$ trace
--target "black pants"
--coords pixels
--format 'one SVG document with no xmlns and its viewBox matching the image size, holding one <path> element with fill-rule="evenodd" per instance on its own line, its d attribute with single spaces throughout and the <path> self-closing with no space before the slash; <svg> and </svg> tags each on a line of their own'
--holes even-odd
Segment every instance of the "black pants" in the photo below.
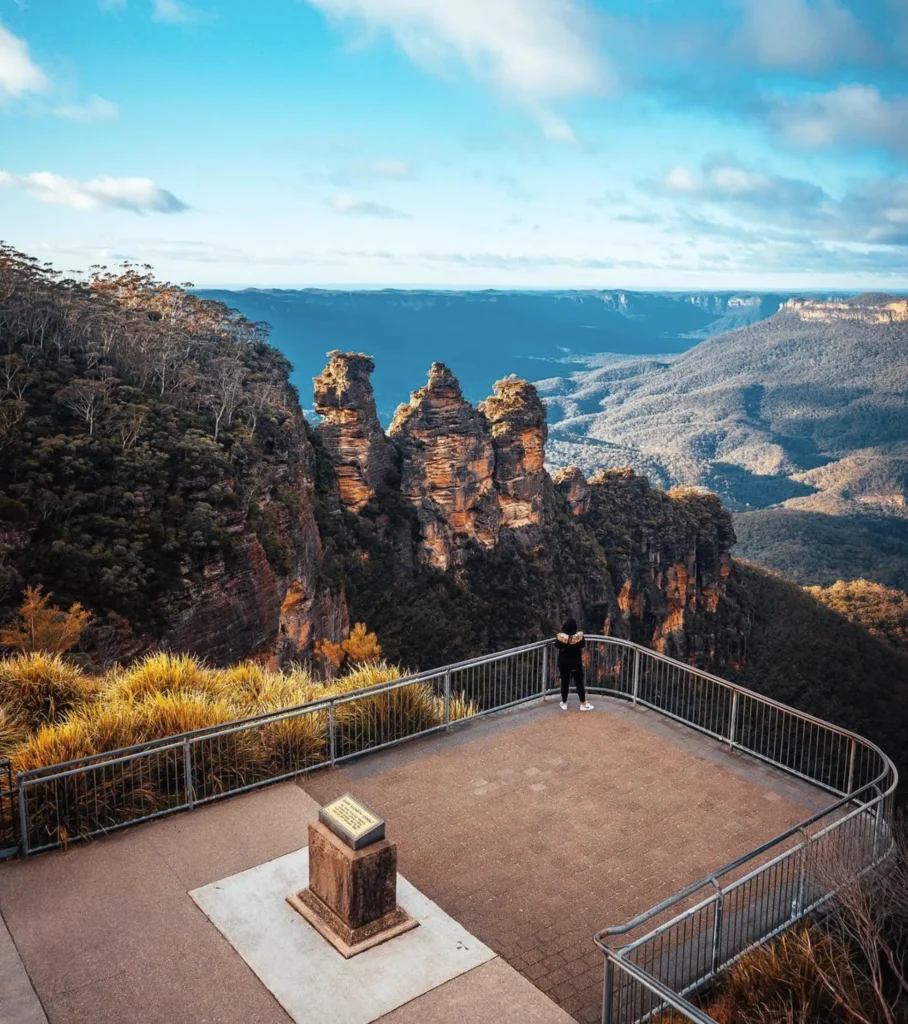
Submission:
<svg viewBox="0 0 908 1024">
<path fill-rule="evenodd" d="M 586 698 L 584 680 L 584 671 L 582 666 L 575 667 L 567 666 L 562 666 L 559 668 L 561 680 L 561 698 L 563 703 L 567 703 L 570 686 L 572 679 L 576 687 L 581 703 L 585 702 Z"/>
</svg>

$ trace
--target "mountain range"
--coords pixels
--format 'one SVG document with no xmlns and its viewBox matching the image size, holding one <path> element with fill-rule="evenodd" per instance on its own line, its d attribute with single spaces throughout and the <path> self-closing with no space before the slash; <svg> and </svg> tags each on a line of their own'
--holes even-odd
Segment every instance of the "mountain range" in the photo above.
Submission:
<svg viewBox="0 0 908 1024">
<path fill-rule="evenodd" d="M 379 419 L 387 427 L 402 396 L 423 384 L 427 365 L 433 360 L 445 362 L 457 376 L 468 400 L 477 402 L 488 394 L 494 381 L 512 373 L 534 380 L 557 368 L 559 374 L 587 368 L 589 359 L 603 352 L 649 355 L 681 353 L 701 340 L 772 315 L 791 294 L 600 291 L 368 291 L 248 289 L 239 291 L 201 290 L 196 293 L 237 309 L 249 319 L 270 324 L 270 339 L 294 364 L 293 381 L 299 389 L 304 407 L 308 407 L 314 377 L 321 371 L 328 350 L 359 351 L 373 356 L 376 366 L 373 383 Z"/>
<path fill-rule="evenodd" d="M 873 293 L 846 300 L 789 300 L 769 319 L 709 339 L 673 358 L 600 357 L 588 369 L 536 382 L 549 408 L 551 428 L 546 458 L 552 466 L 575 464 L 588 473 L 605 467 L 632 466 L 663 486 L 698 485 L 716 492 L 737 515 L 738 553 L 784 572 L 803 583 L 825 584 L 862 575 L 905 589 L 908 576 L 908 301 Z"/>
</svg>

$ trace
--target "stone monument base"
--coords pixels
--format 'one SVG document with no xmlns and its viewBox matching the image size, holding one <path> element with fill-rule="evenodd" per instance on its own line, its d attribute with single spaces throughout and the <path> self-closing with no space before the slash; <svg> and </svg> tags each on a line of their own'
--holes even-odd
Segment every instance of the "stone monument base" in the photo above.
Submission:
<svg viewBox="0 0 908 1024">
<path fill-rule="evenodd" d="M 386 839 L 381 839 L 359 849 L 353 849 L 320 821 L 309 824 L 309 887 L 287 897 L 288 902 L 329 942 L 347 959 L 418 926 L 418 922 L 398 906 L 396 897 L 397 879 L 397 852 L 395 844 Z"/>
<path fill-rule="evenodd" d="M 371 923 L 354 929 L 347 926 L 311 889 L 307 888 L 286 898 L 288 902 L 336 949 L 347 959 L 374 947 L 398 935 L 417 927 L 420 923 L 399 906 Z"/>
</svg>

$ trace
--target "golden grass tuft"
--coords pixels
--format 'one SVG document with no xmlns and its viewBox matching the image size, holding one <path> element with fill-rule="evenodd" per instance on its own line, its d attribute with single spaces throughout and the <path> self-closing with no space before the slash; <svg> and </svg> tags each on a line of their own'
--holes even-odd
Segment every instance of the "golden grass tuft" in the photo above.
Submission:
<svg viewBox="0 0 908 1024">
<path fill-rule="evenodd" d="M 246 662 L 221 672 L 225 696 L 241 708 L 244 716 L 291 707 L 321 698 L 325 692 L 323 684 L 314 680 L 305 669 L 295 669 L 287 673 L 270 671 L 253 662 Z"/>
<path fill-rule="evenodd" d="M 84 720 L 77 716 L 62 723 L 55 723 L 41 726 L 29 736 L 25 743 L 15 750 L 11 759 L 12 766 L 15 773 L 36 769 L 73 760 L 87 756 L 95 752 L 92 736 Z"/>
<path fill-rule="evenodd" d="M 183 654 L 157 653 L 147 656 L 127 669 L 117 671 L 110 676 L 104 688 L 106 699 L 141 699 L 149 696 L 182 693 L 205 694 L 216 699 L 223 695 L 225 687 L 223 673 L 208 669 L 191 656 Z"/>
<path fill-rule="evenodd" d="M 0 660 L 0 704 L 12 718 L 23 723 L 28 730 L 34 730 L 43 725 L 61 721 L 68 712 L 95 699 L 98 691 L 97 683 L 57 655 L 38 653 L 28 653 Z"/>
<path fill-rule="evenodd" d="M 24 742 L 28 734 L 27 726 L 21 719 L 17 718 L 7 709 L 0 707 L 0 761 L 8 758 L 12 751 Z"/>
</svg>

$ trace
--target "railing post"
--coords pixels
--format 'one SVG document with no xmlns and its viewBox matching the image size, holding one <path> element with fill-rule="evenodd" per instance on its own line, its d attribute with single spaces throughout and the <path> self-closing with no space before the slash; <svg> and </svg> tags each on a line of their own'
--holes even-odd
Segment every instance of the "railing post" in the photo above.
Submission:
<svg viewBox="0 0 908 1024">
<path fill-rule="evenodd" d="M 19 839 L 20 858 L 25 859 L 29 857 L 28 828 L 27 813 L 25 795 L 25 787 L 23 783 L 19 781 L 18 789 Z"/>
<path fill-rule="evenodd" d="M 548 690 L 549 674 L 549 647 L 548 645 L 543 648 L 540 700 L 544 702 Z"/>
<path fill-rule="evenodd" d="M 329 705 L 328 714 L 329 748 L 329 762 L 332 767 L 336 762 L 336 738 L 335 715 L 335 704 L 333 700 Z"/>
<path fill-rule="evenodd" d="M 191 744 L 188 738 L 184 740 L 184 776 L 187 805 L 190 810 L 194 808 L 194 792 L 192 780 L 192 757 Z"/>
<path fill-rule="evenodd" d="M 632 684 L 632 702 L 635 706 L 638 700 L 639 684 L 640 654 L 639 648 L 634 647 L 634 654 L 633 675 Z"/>
<path fill-rule="evenodd" d="M 716 912 L 713 933 L 713 937 L 711 967 L 713 976 L 718 971 L 721 954 L 724 920 L 724 895 L 714 879 L 717 891 Z"/>
<path fill-rule="evenodd" d="M 807 861 L 809 853 L 811 838 L 809 834 L 803 833 L 802 846 L 801 867 L 798 887 L 798 891 L 794 906 L 791 909 L 791 917 L 792 921 L 801 915 L 803 910 L 807 876 Z"/>
<path fill-rule="evenodd" d="M 451 674 L 449 669 L 444 673 L 444 722 L 447 729 L 450 729 L 450 713 L 451 691 Z"/>
<path fill-rule="evenodd" d="M 856 741 L 852 738 L 850 742 L 850 751 L 848 777 L 846 788 L 846 795 L 851 793 L 853 790 L 856 753 Z"/>
<path fill-rule="evenodd" d="M 734 747 L 736 736 L 737 719 L 738 701 L 739 695 L 737 690 L 733 690 L 732 704 L 730 712 L 727 741 L 730 749 Z"/>
<path fill-rule="evenodd" d="M 612 1024 L 614 992 L 614 966 L 610 957 L 606 956 L 604 970 L 602 1017 L 602 1024 Z"/>
</svg>

